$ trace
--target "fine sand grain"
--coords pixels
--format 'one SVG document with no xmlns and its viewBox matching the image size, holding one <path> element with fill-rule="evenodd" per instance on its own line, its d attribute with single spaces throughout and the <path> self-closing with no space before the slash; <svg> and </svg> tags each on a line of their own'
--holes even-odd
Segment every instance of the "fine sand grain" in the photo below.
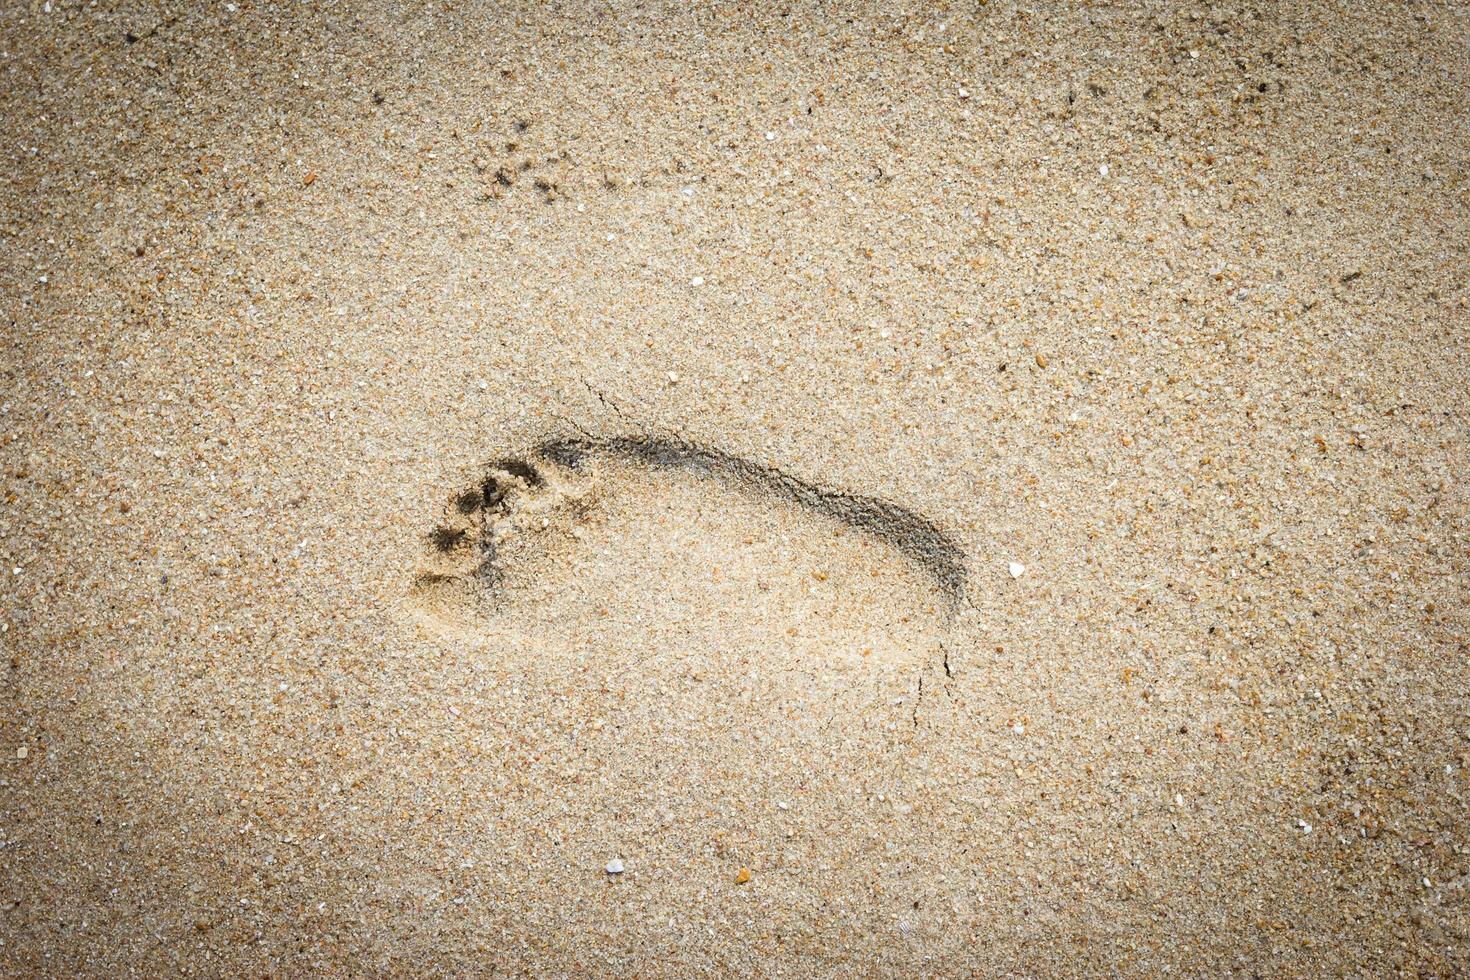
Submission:
<svg viewBox="0 0 1470 980">
<path fill-rule="evenodd" d="M 1463 975 L 1470 971 L 1470 509 L 1470 8 L 1458 3 L 1020 4 L 144 4 L 0 2 L 0 561 L 0 976 L 452 976 Z"/>
</svg>

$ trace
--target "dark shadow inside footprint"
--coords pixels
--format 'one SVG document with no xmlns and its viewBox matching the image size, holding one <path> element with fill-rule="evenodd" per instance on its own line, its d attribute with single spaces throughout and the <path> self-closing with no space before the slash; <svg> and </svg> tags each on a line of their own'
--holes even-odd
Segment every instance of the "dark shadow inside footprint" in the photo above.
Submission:
<svg viewBox="0 0 1470 980">
<path fill-rule="evenodd" d="M 429 537 L 432 545 L 440 552 L 449 552 L 464 543 L 467 537 L 467 532 L 463 529 L 441 525 L 435 527 L 430 533 Z"/>
<path fill-rule="evenodd" d="M 462 493 L 456 498 L 455 505 L 456 510 L 462 515 L 470 515 L 483 507 L 485 498 L 483 492 L 477 489 L 471 489 Z"/>
<path fill-rule="evenodd" d="M 544 484 L 544 480 L 540 473 L 530 464 L 523 459 L 512 457 L 500 460 L 497 464 L 498 468 L 523 481 L 532 487 L 538 487 Z"/>
</svg>

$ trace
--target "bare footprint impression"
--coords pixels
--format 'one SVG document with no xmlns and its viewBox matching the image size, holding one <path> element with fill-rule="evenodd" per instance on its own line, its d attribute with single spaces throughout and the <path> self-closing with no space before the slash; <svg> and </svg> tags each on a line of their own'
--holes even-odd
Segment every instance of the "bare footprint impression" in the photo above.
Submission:
<svg viewBox="0 0 1470 980">
<path fill-rule="evenodd" d="M 859 685 L 866 676 L 885 691 L 915 671 L 949 670 L 944 640 L 963 601 L 966 578 L 965 555 L 954 539 L 931 520 L 899 504 L 818 484 L 767 465 L 673 436 L 580 434 L 543 439 L 527 452 L 502 455 L 448 496 L 430 532 L 410 598 L 423 623 L 444 637 L 494 648 L 497 658 L 600 660 L 607 671 L 680 669 L 761 673 L 779 684 L 804 677 L 809 688 Z"/>
</svg>

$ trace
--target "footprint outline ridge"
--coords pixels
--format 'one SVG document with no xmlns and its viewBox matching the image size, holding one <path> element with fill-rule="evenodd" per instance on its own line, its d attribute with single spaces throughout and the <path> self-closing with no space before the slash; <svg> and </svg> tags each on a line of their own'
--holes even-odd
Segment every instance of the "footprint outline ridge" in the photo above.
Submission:
<svg viewBox="0 0 1470 980">
<path fill-rule="evenodd" d="M 790 503 L 828 517 L 885 542 L 925 571 L 953 601 L 963 598 L 967 577 L 966 555 L 958 543 L 935 522 L 906 507 L 878 497 L 852 493 L 814 483 L 772 466 L 676 436 L 647 434 L 600 435 L 584 432 L 578 435 L 556 435 L 543 438 L 526 454 L 575 472 L 588 457 L 601 457 L 635 464 L 651 470 L 681 469 L 769 499 Z M 455 500 L 463 514 L 467 503 L 488 509 L 505 507 L 493 473 L 510 474 L 529 489 L 540 487 L 543 476 L 526 458 L 512 455 L 498 459 L 487 467 L 482 487 L 463 492 Z M 495 545 L 486 534 L 480 542 L 482 560 L 476 574 L 482 581 L 497 582 L 501 571 Z"/>
</svg>

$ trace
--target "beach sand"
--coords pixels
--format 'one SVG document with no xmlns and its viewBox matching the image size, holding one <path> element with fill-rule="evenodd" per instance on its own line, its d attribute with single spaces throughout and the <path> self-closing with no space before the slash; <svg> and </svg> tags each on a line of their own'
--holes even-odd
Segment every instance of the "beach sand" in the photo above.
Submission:
<svg viewBox="0 0 1470 980">
<path fill-rule="evenodd" d="M 1469 453 L 1470 10 L 1461 4 L 826 5 L 122 5 L 30 0 L 0 5 L 0 299 L 0 572 L 0 972 L 7 976 L 814 975 L 1454 975 L 1470 971 Z"/>
</svg>

